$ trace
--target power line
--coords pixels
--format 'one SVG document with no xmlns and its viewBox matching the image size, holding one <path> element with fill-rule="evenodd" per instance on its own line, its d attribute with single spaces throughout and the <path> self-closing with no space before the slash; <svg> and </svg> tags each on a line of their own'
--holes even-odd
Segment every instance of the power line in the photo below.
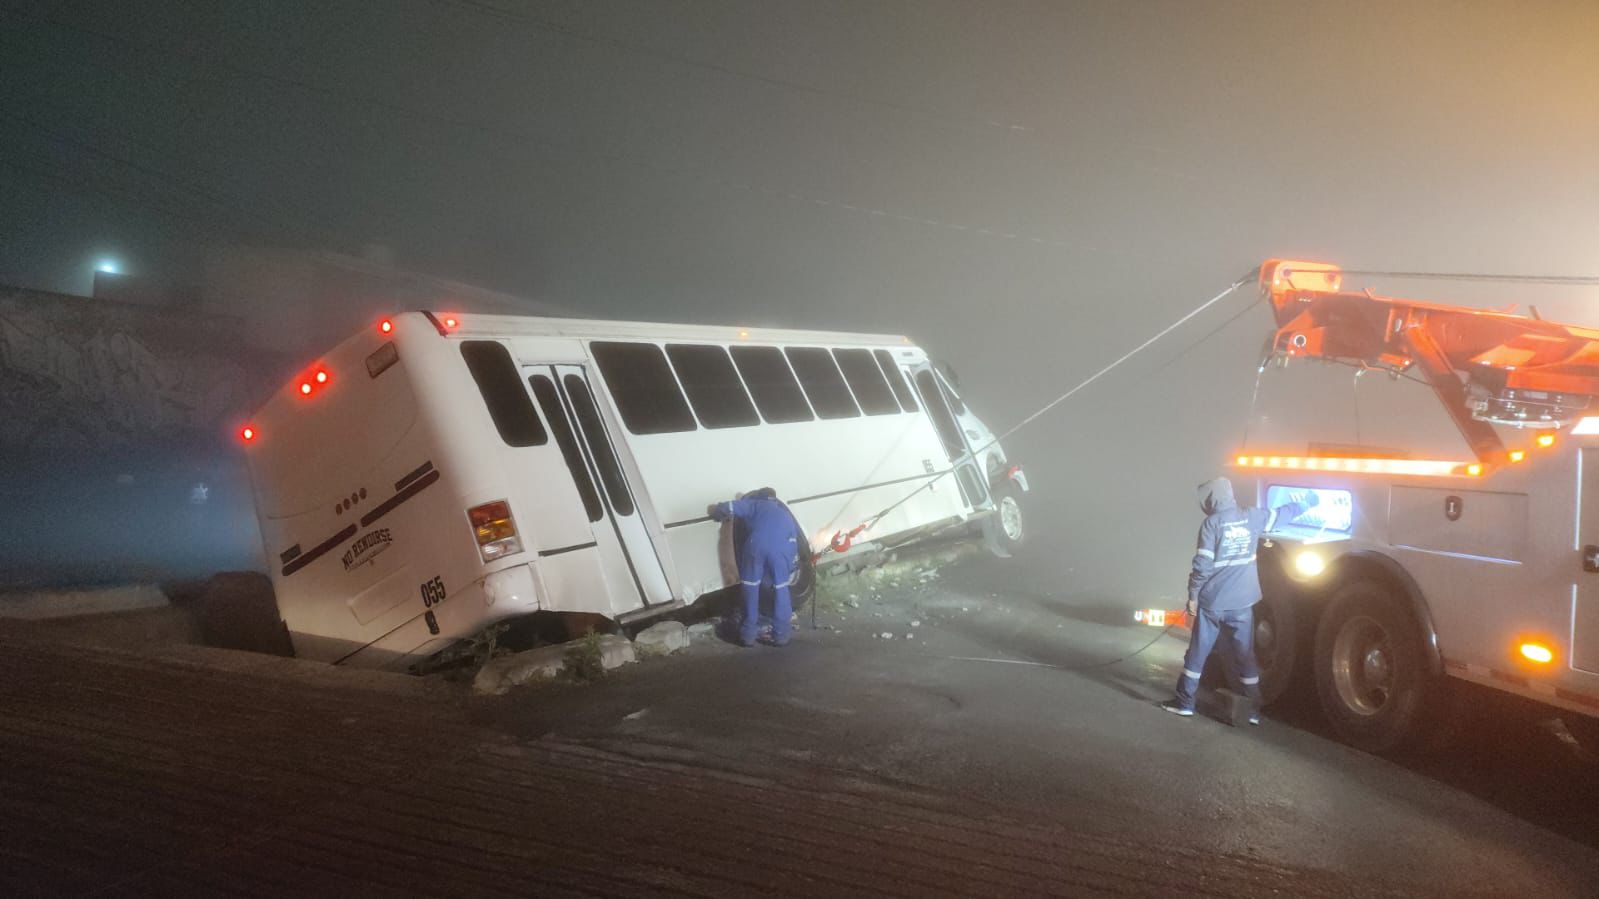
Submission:
<svg viewBox="0 0 1599 899">
<path fill-rule="evenodd" d="M 1443 280 L 1506 283 L 1533 283 L 1557 285 L 1591 286 L 1599 285 L 1599 276 L 1527 275 L 1521 274 L 1463 273 L 1342 269 L 1341 274 L 1348 275 L 1423 280 Z"/>
<path fill-rule="evenodd" d="M 0 119 L 19 124 L 62 146 L 70 147 L 86 154 L 127 168 L 198 197 L 230 213 L 256 220 L 274 230 L 281 229 L 285 223 L 273 220 L 251 210 L 238 200 L 197 185 L 173 174 L 107 151 L 93 144 L 48 128 L 26 117 L 0 113 Z"/>
<path fill-rule="evenodd" d="M 180 58 L 243 78 L 257 79 L 338 101 L 359 103 L 405 116 L 446 124 L 454 128 L 475 132 L 587 165 L 599 161 L 641 169 L 657 175 L 691 179 L 723 189 L 751 193 L 817 209 L 847 213 L 853 217 L 882 219 L 965 236 L 1067 250 L 1131 256 L 1131 252 L 1079 241 L 1063 241 L 1022 232 L 906 213 L 867 203 L 852 202 L 808 192 L 777 187 L 682 167 L 670 166 L 584 145 L 562 150 L 553 148 L 547 139 L 538 138 L 527 132 L 488 125 L 463 117 L 424 110 L 372 95 L 356 93 L 301 79 L 249 68 L 216 58 L 171 47 L 153 45 L 51 18 L 40 19 L 0 8 L 0 13 L 162 56 Z"/>
<path fill-rule="evenodd" d="M 778 77 L 692 57 L 620 38 L 581 30 L 565 24 L 476 0 L 427 0 L 435 4 L 505 21 L 515 22 L 529 29 L 573 40 L 657 59 L 681 66 L 710 72 L 726 77 L 749 81 L 794 92 L 840 100 L 864 106 L 878 107 L 937 121 L 941 124 L 971 131 L 974 126 L 986 130 L 996 130 L 1014 134 L 1033 131 L 1032 127 L 976 117 L 953 114 L 928 107 L 863 94 L 820 87 L 813 84 Z"/>
</svg>

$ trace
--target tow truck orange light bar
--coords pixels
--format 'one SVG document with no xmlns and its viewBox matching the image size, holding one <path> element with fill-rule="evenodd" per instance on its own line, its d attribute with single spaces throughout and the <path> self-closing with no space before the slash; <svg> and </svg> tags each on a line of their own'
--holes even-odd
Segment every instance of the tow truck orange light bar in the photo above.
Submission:
<svg viewBox="0 0 1599 899">
<path fill-rule="evenodd" d="M 1480 464 L 1454 461 L 1378 458 L 1261 455 L 1240 454 L 1233 459 L 1236 467 L 1426 476 L 1480 476 L 1485 468 Z"/>
</svg>

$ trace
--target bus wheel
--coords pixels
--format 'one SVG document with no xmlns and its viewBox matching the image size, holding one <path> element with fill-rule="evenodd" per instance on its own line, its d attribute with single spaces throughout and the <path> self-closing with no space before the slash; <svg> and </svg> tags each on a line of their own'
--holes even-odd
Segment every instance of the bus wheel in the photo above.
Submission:
<svg viewBox="0 0 1599 899">
<path fill-rule="evenodd" d="M 1019 491 L 1009 484 L 992 489 L 996 510 L 985 528 L 987 540 L 995 555 L 1006 558 L 1015 553 L 1026 540 L 1027 528 L 1025 515 Z"/>
<path fill-rule="evenodd" d="M 1339 737 L 1352 746 L 1377 754 L 1393 753 L 1413 746 L 1425 733 L 1425 722 L 1431 704 L 1442 700 L 1440 679 L 1427 669 L 1420 630 L 1409 613 L 1382 585 L 1371 581 L 1355 581 L 1341 588 L 1331 599 L 1317 627 L 1315 641 L 1315 671 L 1317 690 L 1323 711 Z"/>
<path fill-rule="evenodd" d="M 1253 647 L 1260 673 L 1263 704 L 1271 704 L 1286 694 L 1292 684 L 1298 653 L 1299 642 L 1294 597 L 1269 591 L 1254 608 L 1254 633 Z"/>
</svg>

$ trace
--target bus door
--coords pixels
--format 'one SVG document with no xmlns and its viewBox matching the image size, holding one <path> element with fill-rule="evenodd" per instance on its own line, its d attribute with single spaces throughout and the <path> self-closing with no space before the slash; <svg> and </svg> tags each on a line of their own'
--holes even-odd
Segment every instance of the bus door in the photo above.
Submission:
<svg viewBox="0 0 1599 899">
<path fill-rule="evenodd" d="M 982 473 L 978 469 L 972 447 L 957 420 L 929 362 L 911 368 L 911 375 L 923 407 L 933 424 L 950 462 L 955 468 L 955 477 L 965 504 L 972 509 L 982 509 L 992 506 Z"/>
<path fill-rule="evenodd" d="M 635 496 L 595 401 L 586 373 L 582 365 L 561 364 L 528 366 L 523 369 L 541 410 L 550 422 L 564 451 L 580 454 L 590 480 L 579 484 L 579 493 L 586 509 L 608 582 L 618 585 L 629 584 L 645 606 L 672 601 L 672 593 L 660 560 L 636 506 Z"/>
</svg>

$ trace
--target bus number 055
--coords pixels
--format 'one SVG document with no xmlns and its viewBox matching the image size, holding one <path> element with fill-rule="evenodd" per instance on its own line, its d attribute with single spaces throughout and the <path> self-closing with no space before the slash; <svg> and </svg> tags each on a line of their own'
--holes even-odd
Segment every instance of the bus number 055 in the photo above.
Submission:
<svg viewBox="0 0 1599 899">
<path fill-rule="evenodd" d="M 424 606 L 430 608 L 435 605 L 442 603 L 446 598 L 446 590 L 441 578 L 437 576 L 420 585 L 420 592 L 424 602 Z"/>
</svg>

